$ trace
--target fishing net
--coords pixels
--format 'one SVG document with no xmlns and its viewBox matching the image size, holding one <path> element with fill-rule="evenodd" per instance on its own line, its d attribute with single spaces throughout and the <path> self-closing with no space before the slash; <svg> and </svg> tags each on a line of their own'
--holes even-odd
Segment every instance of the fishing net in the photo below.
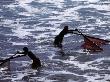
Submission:
<svg viewBox="0 0 110 82">
<path fill-rule="evenodd" d="M 89 36 L 86 36 L 89 40 L 93 42 L 99 46 L 109 43 L 110 41 L 102 39 Z M 87 41 L 87 39 L 84 40 Z"/>
<path fill-rule="evenodd" d="M 96 51 L 102 51 L 103 50 L 100 46 L 108 43 L 109 41 L 110 43 L 110 41 L 106 40 L 93 37 L 84 35 L 83 38 L 84 36 L 84 44 L 82 46 L 84 49 Z"/>
<path fill-rule="evenodd" d="M 102 50 L 101 45 L 103 45 L 109 43 L 110 41 L 102 39 L 89 36 L 86 35 L 81 32 L 77 29 L 74 30 L 78 33 L 74 33 L 80 35 L 84 37 L 84 44 L 82 46 L 84 49 L 96 51 L 102 51 L 103 49 Z"/>
<path fill-rule="evenodd" d="M 2 71 L 3 70 L 9 70 L 10 68 L 10 60 L 4 63 L 5 64 L 0 65 L 0 70 Z M 4 61 L 2 60 L 0 60 L 0 64 Z"/>
</svg>

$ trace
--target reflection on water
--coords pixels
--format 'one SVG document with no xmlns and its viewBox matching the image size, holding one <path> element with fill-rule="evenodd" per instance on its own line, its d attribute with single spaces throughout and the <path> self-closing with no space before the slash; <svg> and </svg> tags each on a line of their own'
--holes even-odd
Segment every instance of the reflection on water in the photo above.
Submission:
<svg viewBox="0 0 110 82">
<path fill-rule="evenodd" d="M 53 46 L 53 41 L 55 36 L 62 30 L 65 25 L 69 25 L 69 29 L 73 29 L 77 28 L 81 30 L 83 33 L 97 37 L 110 40 L 109 34 L 110 36 L 109 30 L 110 32 L 110 1 L 108 0 L 53 0 L 4 0 L 6 1 L 2 0 L 0 2 L 0 53 L 1 58 L 5 58 L 10 56 L 10 54 L 13 55 L 17 50 L 21 50 L 24 46 L 30 47 L 28 48 L 33 51 L 41 60 L 43 66 L 38 70 L 31 69 L 30 65 L 31 63 L 30 59 L 27 57 L 20 58 L 12 60 L 8 65 L 0 68 L 0 82 L 110 82 L 110 64 L 109 45 L 101 46 L 105 49 L 104 50 L 103 52 L 95 53 L 84 52 L 82 48 L 80 46 L 83 42 L 83 37 L 75 35 L 66 35 L 64 39 L 63 46 L 62 50 Z"/>
</svg>

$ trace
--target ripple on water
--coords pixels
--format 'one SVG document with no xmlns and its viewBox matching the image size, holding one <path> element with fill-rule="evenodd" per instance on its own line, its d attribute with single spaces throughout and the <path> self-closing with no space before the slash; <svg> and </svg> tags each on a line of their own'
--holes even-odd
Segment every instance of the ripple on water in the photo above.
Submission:
<svg viewBox="0 0 110 82">
<path fill-rule="evenodd" d="M 85 50 L 80 47 L 83 43 L 83 37 L 72 34 L 65 36 L 63 43 L 63 48 L 61 49 L 57 48 L 53 46 L 54 37 L 59 34 L 59 33 L 63 28 L 66 25 L 68 25 L 70 29 L 78 28 L 80 31 L 88 35 L 99 37 L 105 39 L 109 39 L 110 23 L 109 25 L 110 12 L 109 1 L 107 0 L 59 0 L 24 0 L 17 0 L 16 2 L 12 2 L 10 3 L 11 0 L 7 0 L 10 2 L 3 2 L 3 0 L 0 6 L 0 21 L 1 19 L 0 28 L 0 42 L 1 56 L 6 58 L 7 56 L 11 56 L 10 54 L 14 55 L 13 54 L 18 50 L 22 50 L 23 47 L 26 46 L 35 53 L 35 55 L 41 59 L 42 64 L 42 68 L 38 70 L 34 70 L 30 68 L 31 60 L 27 57 L 19 58 L 12 61 L 7 65 L 11 65 L 4 68 L 0 68 L 0 82 L 55 82 L 105 82 L 110 80 L 110 64 L 109 57 L 110 59 L 109 50 L 109 45 L 102 46 L 104 49 L 104 51 L 95 53 L 83 51 Z"/>
</svg>

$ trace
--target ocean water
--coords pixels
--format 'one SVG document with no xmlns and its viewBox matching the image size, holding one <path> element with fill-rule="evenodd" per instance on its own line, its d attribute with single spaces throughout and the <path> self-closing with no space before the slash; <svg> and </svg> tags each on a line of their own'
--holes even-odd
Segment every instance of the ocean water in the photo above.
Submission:
<svg viewBox="0 0 110 82">
<path fill-rule="evenodd" d="M 61 49 L 53 46 L 54 37 L 59 34 L 59 33 L 63 28 L 65 25 L 69 25 L 69 29 L 73 29 L 77 28 L 78 29 L 82 32 L 88 35 L 93 36 L 104 39 L 110 40 L 110 0 L 0 0 L 0 57 L 1 59 L 9 57 L 15 54 L 17 50 L 22 50 L 23 47 L 26 46 L 38 57 L 39 57 L 42 63 L 42 67 L 38 70 L 35 70 L 30 67 L 30 65 L 32 61 L 27 57 L 23 57 L 11 60 L 12 61 L 8 62 L 6 66 L 2 67 L 0 67 L 0 82 L 110 82 L 110 44 L 101 46 L 104 50 L 101 52 L 94 52 L 94 53 L 86 51 L 82 48 L 81 47 L 84 41 L 83 37 L 78 35 L 72 34 L 65 35 L 63 43 L 63 48 Z"/>
</svg>

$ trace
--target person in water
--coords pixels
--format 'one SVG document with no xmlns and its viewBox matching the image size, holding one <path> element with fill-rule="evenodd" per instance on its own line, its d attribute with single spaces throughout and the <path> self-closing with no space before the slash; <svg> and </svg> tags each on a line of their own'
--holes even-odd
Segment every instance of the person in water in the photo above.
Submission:
<svg viewBox="0 0 110 82">
<path fill-rule="evenodd" d="M 54 41 L 54 45 L 57 47 L 63 48 L 62 47 L 62 43 L 64 36 L 65 35 L 69 33 L 73 33 L 73 30 L 68 30 L 68 26 L 64 26 L 64 29 L 59 33 L 60 34 L 56 36 Z"/>
<path fill-rule="evenodd" d="M 41 67 L 41 63 L 40 59 L 35 56 L 31 51 L 29 51 L 27 47 L 24 47 L 23 50 L 23 52 L 21 52 L 17 51 L 17 54 L 22 54 L 27 55 L 31 58 L 33 62 L 32 63 L 32 68 L 35 69 L 39 67 Z"/>
</svg>

